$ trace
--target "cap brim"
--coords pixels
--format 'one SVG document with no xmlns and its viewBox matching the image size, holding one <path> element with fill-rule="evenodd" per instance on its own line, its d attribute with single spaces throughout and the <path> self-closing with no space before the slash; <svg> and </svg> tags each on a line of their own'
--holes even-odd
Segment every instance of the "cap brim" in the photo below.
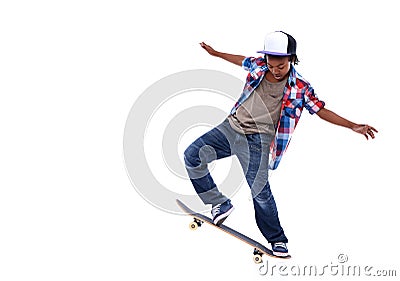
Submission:
<svg viewBox="0 0 400 281">
<path fill-rule="evenodd" d="M 264 51 L 257 51 L 257 53 L 267 54 L 267 55 L 282 56 L 289 56 L 291 55 L 286 53 L 282 53 L 274 52 L 266 51 L 262 50 Z"/>
</svg>

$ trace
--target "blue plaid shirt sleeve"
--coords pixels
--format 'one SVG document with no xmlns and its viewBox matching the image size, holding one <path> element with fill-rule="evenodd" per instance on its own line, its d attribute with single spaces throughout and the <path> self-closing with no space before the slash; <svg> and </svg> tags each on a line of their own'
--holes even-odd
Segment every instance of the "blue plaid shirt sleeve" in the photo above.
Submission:
<svg viewBox="0 0 400 281">
<path fill-rule="evenodd" d="M 247 57 L 243 60 L 242 65 L 243 69 L 250 72 L 254 71 L 256 68 L 260 67 L 260 66 L 265 64 L 265 60 L 261 57 L 256 58 L 254 57 Z"/>
<path fill-rule="evenodd" d="M 306 91 L 304 97 L 305 102 L 304 106 L 308 111 L 312 115 L 316 113 L 323 108 L 324 108 L 325 104 L 325 102 L 318 99 L 318 97 L 315 93 L 313 88 L 310 86 L 309 86 Z"/>
<path fill-rule="evenodd" d="M 250 57 L 246 57 L 242 62 L 242 66 L 244 70 L 249 71 L 250 71 L 252 63 L 251 60 L 255 58 Z"/>
</svg>

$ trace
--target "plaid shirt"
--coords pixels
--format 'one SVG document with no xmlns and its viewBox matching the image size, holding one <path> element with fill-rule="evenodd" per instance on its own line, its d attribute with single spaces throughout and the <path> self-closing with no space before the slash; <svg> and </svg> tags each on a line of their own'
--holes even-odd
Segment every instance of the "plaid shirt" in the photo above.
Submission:
<svg viewBox="0 0 400 281">
<path fill-rule="evenodd" d="M 271 160 L 268 167 L 273 170 L 277 168 L 280 162 L 282 157 L 288 146 L 295 128 L 299 120 L 304 107 L 312 114 L 316 113 L 325 106 L 324 102 L 319 100 L 310 84 L 298 74 L 292 64 L 290 71 L 289 77 L 284 89 L 283 95 L 283 99 L 280 117 L 276 131 L 275 138 L 271 145 Z M 268 69 L 265 59 L 262 57 L 256 58 L 252 57 L 248 57 L 243 60 L 242 65 L 245 70 L 249 71 L 243 91 L 240 97 L 230 112 L 231 114 L 235 113 L 237 109 L 254 91 L 260 84 Z"/>
</svg>

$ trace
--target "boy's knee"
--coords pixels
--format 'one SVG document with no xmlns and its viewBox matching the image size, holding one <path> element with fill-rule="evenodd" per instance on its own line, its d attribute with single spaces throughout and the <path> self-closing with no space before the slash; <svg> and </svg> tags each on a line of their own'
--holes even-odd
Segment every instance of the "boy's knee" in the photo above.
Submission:
<svg viewBox="0 0 400 281">
<path fill-rule="evenodd" d="M 263 185 L 253 186 L 252 191 L 252 195 L 254 200 L 260 202 L 268 202 L 273 198 L 272 193 L 268 182 L 267 184 Z"/>
<path fill-rule="evenodd" d="M 194 146 L 193 144 L 186 148 L 186 149 L 184 152 L 184 162 L 187 167 L 194 167 L 198 165 L 200 161 L 199 156 L 199 151 L 196 146 Z"/>
</svg>

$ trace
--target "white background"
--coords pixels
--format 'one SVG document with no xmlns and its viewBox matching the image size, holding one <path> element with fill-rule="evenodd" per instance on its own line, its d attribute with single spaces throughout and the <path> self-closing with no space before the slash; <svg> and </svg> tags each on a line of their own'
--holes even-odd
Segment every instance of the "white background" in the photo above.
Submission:
<svg viewBox="0 0 400 281">
<path fill-rule="evenodd" d="M 399 157 L 397 134 L 398 59 L 397 28 L 399 24 L 395 1 L 189 1 L 1 1 L 0 10 L 0 280 L 175 280 L 262 279 L 270 277 L 258 275 L 248 246 L 207 226 L 194 233 L 188 230 L 189 217 L 175 216 L 156 209 L 140 197 L 130 183 L 124 167 L 122 144 L 125 121 L 136 98 L 152 83 L 175 72 L 200 68 L 220 70 L 244 80 L 246 73 L 238 67 L 207 55 L 197 44 L 204 40 L 218 50 L 251 56 L 262 47 L 265 32 L 283 29 L 297 38 L 300 63 L 298 69 L 311 83 L 330 109 L 356 122 L 368 123 L 380 130 L 377 139 L 368 141 L 347 129 L 335 127 L 305 112 L 279 169 L 272 175 L 271 184 L 278 206 L 282 224 L 290 241 L 289 248 L 294 258 L 287 265 L 335 264 L 340 253 L 348 254 L 350 265 L 369 265 L 379 269 L 395 269 L 399 249 L 397 161 Z M 263 242 L 255 224 L 248 188 L 245 184 L 233 200 L 236 210 L 226 223 Z"/>
</svg>

